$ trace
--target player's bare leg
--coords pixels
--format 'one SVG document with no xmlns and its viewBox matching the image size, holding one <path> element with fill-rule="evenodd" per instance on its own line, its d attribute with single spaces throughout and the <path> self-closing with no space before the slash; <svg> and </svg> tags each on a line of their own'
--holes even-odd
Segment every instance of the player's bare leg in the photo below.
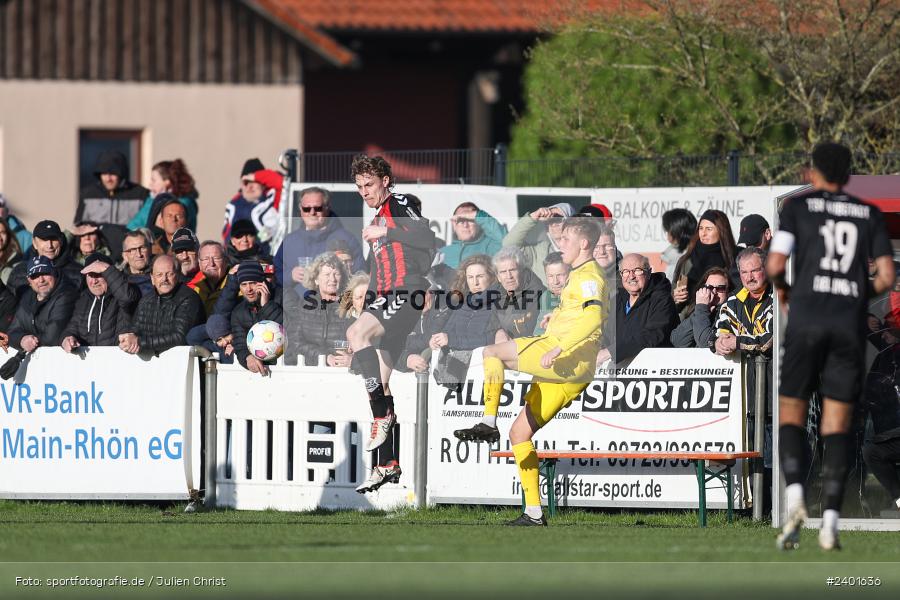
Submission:
<svg viewBox="0 0 900 600">
<path fill-rule="evenodd" d="M 482 421 L 469 428 L 454 431 L 454 436 L 463 441 L 485 441 L 491 443 L 499 441 L 500 436 L 496 421 L 505 375 L 505 368 L 518 370 L 518 352 L 516 343 L 510 340 L 485 347 L 483 351 L 484 384 L 483 393 L 485 407 Z"/>
<path fill-rule="evenodd" d="M 533 417 L 530 406 L 526 404 L 513 423 L 509 435 L 515 459 L 519 472 L 522 489 L 525 500 L 525 512 L 519 517 L 507 524 L 513 526 L 547 526 L 547 521 L 543 515 L 540 498 L 539 483 L 539 460 L 532 440 L 534 435 L 541 427 Z M 535 390 L 540 384 L 533 381 L 532 386 L 536 393 L 540 393 L 539 389 Z M 552 486 L 552 481 L 547 483 Z"/>
</svg>

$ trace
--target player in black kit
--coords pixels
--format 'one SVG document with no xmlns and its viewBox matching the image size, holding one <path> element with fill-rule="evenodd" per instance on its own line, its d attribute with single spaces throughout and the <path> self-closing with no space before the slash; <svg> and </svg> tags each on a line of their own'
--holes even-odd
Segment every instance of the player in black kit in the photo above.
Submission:
<svg viewBox="0 0 900 600">
<path fill-rule="evenodd" d="M 435 238 L 426 219 L 422 218 L 418 204 L 413 198 L 392 193 L 393 178 L 390 164 L 381 157 L 358 156 L 353 160 L 351 171 L 359 192 L 367 206 L 377 211 L 372 223 L 363 229 L 363 238 L 370 246 L 369 261 L 372 265 L 367 308 L 348 329 L 347 338 L 353 352 L 352 367 L 363 376 L 373 414 L 373 424 L 366 450 L 373 452 L 372 469 L 367 480 L 356 489 L 360 493 L 375 491 L 386 483 L 399 481 L 401 470 L 394 449 L 394 427 L 396 420 L 389 382 L 394 360 L 403 349 L 408 335 L 420 318 L 428 285 L 425 275 L 431 266 L 435 248 Z"/>
<path fill-rule="evenodd" d="M 824 398 L 820 431 L 824 445 L 823 492 L 823 516 L 818 545 L 825 550 L 839 549 L 838 520 L 850 458 L 850 423 L 864 374 L 864 327 L 869 299 L 892 288 L 895 276 L 891 245 L 879 209 L 841 191 L 850 177 L 850 151 L 840 144 L 822 143 L 812 151 L 811 192 L 787 200 L 780 212 L 780 229 L 771 243 L 767 270 L 785 307 L 790 295 L 790 312 L 785 337 L 779 396 L 779 441 L 781 466 L 787 485 L 787 521 L 776 543 L 781 550 L 797 548 L 801 526 L 807 517 L 803 485 L 808 471 L 806 423 L 810 393 L 818 389 Z M 793 250 L 795 279 L 790 288 L 785 281 L 785 264 Z M 876 273 L 870 282 L 868 275 L 868 260 L 875 260 Z"/>
</svg>

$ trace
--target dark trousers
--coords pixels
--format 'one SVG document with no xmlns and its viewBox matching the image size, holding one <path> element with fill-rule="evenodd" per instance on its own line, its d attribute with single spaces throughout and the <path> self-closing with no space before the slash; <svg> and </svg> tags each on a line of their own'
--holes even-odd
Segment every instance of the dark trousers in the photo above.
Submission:
<svg viewBox="0 0 900 600">
<path fill-rule="evenodd" d="M 865 462 L 872 473 L 888 492 L 893 500 L 900 498 L 900 473 L 898 473 L 898 464 L 900 464 L 900 438 L 894 438 L 883 442 L 866 444 L 862 451 Z"/>
</svg>

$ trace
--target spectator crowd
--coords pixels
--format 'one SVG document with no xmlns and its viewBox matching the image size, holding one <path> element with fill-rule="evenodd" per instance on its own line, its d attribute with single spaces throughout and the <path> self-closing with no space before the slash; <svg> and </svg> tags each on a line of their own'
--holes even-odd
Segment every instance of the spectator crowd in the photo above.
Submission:
<svg viewBox="0 0 900 600">
<path fill-rule="evenodd" d="M 177 345 L 202 345 L 256 373 L 265 374 L 268 367 L 246 350 L 246 332 L 259 320 L 274 320 L 286 326 L 285 363 L 350 367 L 346 331 L 367 305 L 370 270 L 359 232 L 349 230 L 332 210 L 329 190 L 311 186 L 300 193 L 294 212 L 299 215 L 296 228 L 285 235 L 279 228 L 283 176 L 252 157 L 242 167 L 237 192 L 226 204 L 222 240 L 199 241 L 195 233 L 199 216 L 198 191 L 186 164 L 178 158 L 153 165 L 148 189 L 130 180 L 125 156 L 109 151 L 98 158 L 93 183 L 82 190 L 72 227 L 64 230 L 57 221 L 41 221 L 29 232 L 0 196 L 0 345 L 30 352 L 39 347 L 59 346 L 71 353 L 88 346 L 118 346 L 127 353 L 160 352 Z M 610 311 L 598 363 L 624 363 L 647 347 L 702 347 L 723 355 L 745 352 L 771 354 L 772 294 L 763 267 L 771 230 L 763 217 L 751 214 L 742 221 L 736 244 L 727 215 L 709 209 L 697 218 L 684 208 L 666 211 L 661 222 L 670 244 L 659 256 L 666 269 L 654 273 L 649 258 L 638 254 L 621 255 L 616 248 L 613 216 L 604 205 L 594 204 L 577 208 L 564 202 L 531 210 L 509 228 L 471 202 L 463 202 L 454 209 L 449 240 L 438 242 L 423 314 L 395 367 L 401 370 L 426 371 L 432 353 L 438 353 L 439 374 L 466 367 L 471 350 L 494 342 L 543 332 L 566 284 L 569 268 L 558 253 L 563 220 L 576 214 L 604 220 L 594 256 L 611 283 Z M 459 297 L 459 310 L 452 310 L 452 298 Z"/>
</svg>

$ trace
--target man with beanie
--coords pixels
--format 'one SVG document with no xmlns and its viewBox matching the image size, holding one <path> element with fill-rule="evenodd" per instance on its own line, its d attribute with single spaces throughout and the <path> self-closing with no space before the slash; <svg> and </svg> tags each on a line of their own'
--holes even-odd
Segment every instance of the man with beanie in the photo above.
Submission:
<svg viewBox="0 0 900 600">
<path fill-rule="evenodd" d="M 64 279 L 60 278 L 50 259 L 44 256 L 34 256 L 28 262 L 27 278 L 29 287 L 22 295 L 9 332 L 9 345 L 30 352 L 41 346 L 48 347 L 60 345 L 64 330 L 72 315 L 77 293 Z"/>
<path fill-rule="evenodd" d="M 355 490 L 360 493 L 375 491 L 388 482 L 399 482 L 401 471 L 394 445 L 395 416 L 389 381 L 395 362 L 402 354 L 407 336 L 419 321 L 429 285 L 426 277 L 433 259 L 435 247 L 434 234 L 416 204 L 407 197 L 392 192 L 393 180 L 391 165 L 381 157 L 370 157 L 364 155 L 354 158 L 350 171 L 365 205 L 376 211 L 375 219 L 362 231 L 362 238 L 370 244 L 372 269 L 369 290 L 374 293 L 374 299 L 347 331 L 347 338 L 353 353 L 352 368 L 362 376 L 373 416 L 373 424 L 366 450 L 372 452 L 372 468 L 369 477 Z"/>
<path fill-rule="evenodd" d="M 151 263 L 151 278 L 155 292 L 143 296 L 137 306 L 130 331 L 119 335 L 119 348 L 128 353 L 135 354 L 141 351 L 150 351 L 157 354 L 176 346 L 185 345 L 188 331 L 195 325 L 202 322 L 205 317 L 202 304 L 198 295 L 180 282 L 180 276 L 177 259 L 169 255 L 157 255 Z"/>
<path fill-rule="evenodd" d="M 562 224 L 564 219 L 570 217 L 575 213 L 572 205 L 564 202 L 547 207 L 542 207 L 522 217 L 503 239 L 503 246 L 513 246 L 521 249 L 529 261 L 529 267 L 533 268 L 544 286 L 547 285 L 546 276 L 541 268 L 534 269 L 535 265 L 541 265 L 549 253 L 559 251 L 559 241 L 562 231 Z"/>
<path fill-rule="evenodd" d="M 212 352 L 219 352 L 219 362 L 225 364 L 229 364 L 233 363 L 234 357 L 233 335 L 230 321 L 225 315 L 214 314 L 209 317 L 205 326 L 207 338 L 202 344 Z"/>
<path fill-rule="evenodd" d="M 241 191 L 233 197 L 226 206 L 224 227 L 222 232 L 223 242 L 227 245 L 231 237 L 231 228 L 237 220 L 246 219 L 251 221 L 259 233 L 258 240 L 266 253 L 270 252 L 269 243 L 278 231 L 280 224 L 279 209 L 284 176 L 274 171 L 265 169 L 263 163 L 256 157 L 245 162 L 241 172 Z"/>
<path fill-rule="evenodd" d="M 82 272 L 85 277 L 85 288 L 77 300 L 72 318 L 66 327 L 61 345 L 64 350 L 70 353 L 82 346 L 118 346 L 118 336 L 129 329 L 131 315 L 142 295 L 136 285 L 130 284 L 124 274 L 114 267 L 110 258 L 104 254 L 95 252 L 87 256 Z"/>
<path fill-rule="evenodd" d="M 96 180 L 81 190 L 79 202 L 73 222 L 93 221 L 99 224 L 111 224 L 126 227 L 128 223 L 140 210 L 149 193 L 146 188 L 129 180 L 129 169 L 126 157 L 119 151 L 105 151 L 98 157 L 93 173 Z"/>
<path fill-rule="evenodd" d="M 258 230 L 250 219 L 239 219 L 233 223 L 230 238 L 225 249 L 226 260 L 230 268 L 245 261 L 252 260 L 259 262 L 272 263 L 272 258 L 267 251 L 258 241 Z"/>
<path fill-rule="evenodd" d="M 822 550 L 839 550 L 838 523 L 853 443 L 850 428 L 865 369 L 865 330 L 868 300 L 892 288 L 895 278 L 892 247 L 880 209 L 842 191 L 850 176 L 851 156 L 849 149 L 836 143 L 821 143 L 812 151 L 811 191 L 785 200 L 779 217 L 780 228 L 771 242 L 766 269 L 784 307 L 791 303 L 782 357 L 779 396 L 779 456 L 786 484 L 787 520 L 776 542 L 779 549 L 797 548 L 802 527 L 807 517 L 804 484 L 809 473 L 806 423 L 810 396 L 817 389 L 823 398 L 819 429 L 824 447 L 822 483 L 822 522 L 818 540 Z M 795 274 L 791 287 L 785 280 L 786 261 L 792 254 Z M 875 275 L 869 279 L 868 259 L 874 259 Z"/>
<path fill-rule="evenodd" d="M 51 261 L 57 277 L 66 280 L 73 290 L 79 290 L 82 283 L 81 265 L 72 260 L 64 233 L 55 221 L 45 220 L 38 223 L 33 230 L 32 247 L 26 254 L 25 258 L 13 267 L 6 285 L 15 295 L 20 295 L 29 287 L 28 270 L 31 260 L 36 256 L 42 256 L 47 258 Z"/>
<path fill-rule="evenodd" d="M 172 239 L 171 252 L 180 263 L 180 269 L 183 280 L 187 282 L 191 281 L 200 270 L 198 257 L 199 241 L 194 233 L 186 227 L 177 230 L 174 234 Z"/>
<path fill-rule="evenodd" d="M 247 334 L 254 324 L 264 320 L 268 320 L 283 323 L 282 306 L 273 299 L 273 291 L 266 280 L 262 266 L 256 261 L 245 261 L 238 266 L 236 276 L 243 299 L 232 312 L 230 321 L 233 338 L 232 342 L 235 357 L 242 366 L 252 372 L 265 376 L 269 373 L 265 363 L 249 352 L 246 342 Z"/>
</svg>

